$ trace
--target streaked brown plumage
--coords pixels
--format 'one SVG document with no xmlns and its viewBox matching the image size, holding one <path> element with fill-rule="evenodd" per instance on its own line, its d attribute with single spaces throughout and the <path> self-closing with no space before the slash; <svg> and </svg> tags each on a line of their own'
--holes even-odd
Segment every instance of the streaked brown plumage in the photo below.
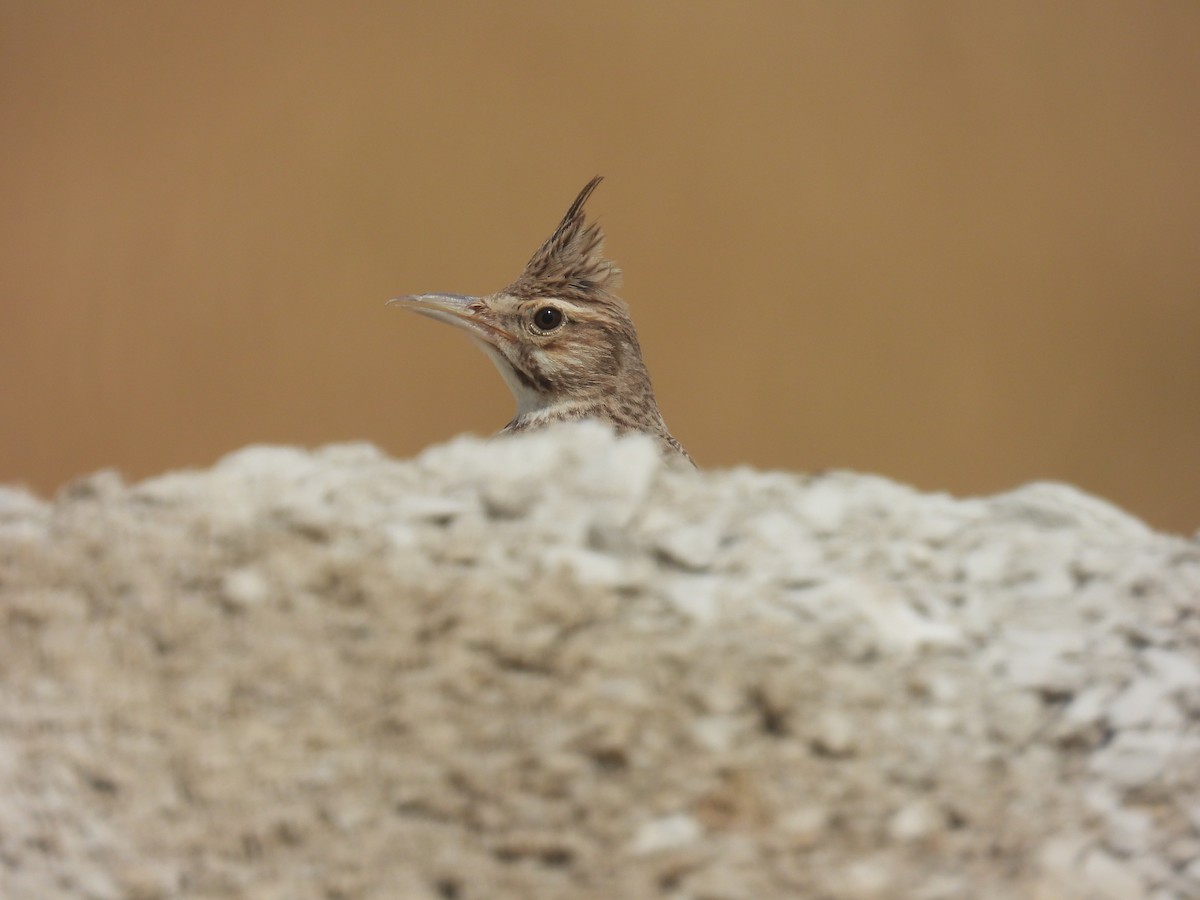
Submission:
<svg viewBox="0 0 1200 900">
<path fill-rule="evenodd" d="M 560 421 L 592 418 L 610 423 L 619 431 L 641 430 L 657 438 L 667 453 L 691 459 L 668 431 L 659 411 L 628 308 L 615 292 L 621 283 L 621 271 L 602 255 L 603 233 L 598 224 L 586 222 L 583 206 L 601 179 L 598 175 L 584 187 L 550 238 L 534 254 L 519 277 L 500 292 L 479 298 L 450 294 L 423 294 L 394 298 L 388 302 L 465 329 L 493 361 L 516 399 L 516 415 L 503 431 L 518 432 Z"/>
</svg>

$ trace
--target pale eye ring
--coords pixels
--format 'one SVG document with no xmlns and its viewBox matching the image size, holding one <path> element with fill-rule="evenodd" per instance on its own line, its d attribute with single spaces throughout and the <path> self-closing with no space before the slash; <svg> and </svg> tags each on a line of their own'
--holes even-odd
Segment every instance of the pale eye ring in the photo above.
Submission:
<svg viewBox="0 0 1200 900">
<path fill-rule="evenodd" d="M 534 314 L 533 319 L 533 323 L 538 330 L 545 332 L 553 331 L 561 326 L 564 320 L 563 313 L 558 309 L 552 306 L 545 306 L 538 309 Z"/>
</svg>

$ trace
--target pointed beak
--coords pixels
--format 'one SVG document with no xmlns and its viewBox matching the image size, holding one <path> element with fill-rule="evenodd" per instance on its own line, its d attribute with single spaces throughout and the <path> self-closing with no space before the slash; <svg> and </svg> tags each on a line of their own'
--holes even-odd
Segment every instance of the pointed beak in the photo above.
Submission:
<svg viewBox="0 0 1200 900">
<path fill-rule="evenodd" d="M 389 299 L 385 305 L 404 308 L 463 329 L 490 344 L 496 345 L 501 340 L 512 341 L 512 335 L 489 320 L 487 305 L 481 298 L 447 293 L 431 293 L 427 294 L 403 296 Z"/>
</svg>

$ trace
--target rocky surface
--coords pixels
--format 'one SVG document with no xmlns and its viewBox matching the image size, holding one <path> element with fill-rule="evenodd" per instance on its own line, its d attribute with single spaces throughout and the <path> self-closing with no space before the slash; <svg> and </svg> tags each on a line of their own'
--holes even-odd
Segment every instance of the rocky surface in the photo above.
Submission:
<svg viewBox="0 0 1200 900">
<path fill-rule="evenodd" d="M 207 471 L 174 473 L 129 487 L 105 472 L 73 484 L 51 504 L 14 489 L 0 492 L 0 897 L 17 898 L 620 898 L 1200 898 L 1200 543 L 1157 534 L 1111 506 L 1064 486 L 1039 484 L 987 499 L 953 500 L 864 475 L 678 471 L 661 463 L 651 443 L 583 425 L 489 443 L 462 438 L 409 461 L 391 461 L 369 446 L 245 449 Z"/>
</svg>

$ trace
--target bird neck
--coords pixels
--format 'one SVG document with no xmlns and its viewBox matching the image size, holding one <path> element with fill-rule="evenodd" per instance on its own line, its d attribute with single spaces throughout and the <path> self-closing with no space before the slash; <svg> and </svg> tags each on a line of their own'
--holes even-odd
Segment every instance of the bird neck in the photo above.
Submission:
<svg viewBox="0 0 1200 900">
<path fill-rule="evenodd" d="M 606 392 L 597 391 L 583 396 L 551 396 L 530 392 L 512 372 L 504 376 L 517 399 L 517 413 L 504 429 L 504 433 L 518 433 L 561 422 L 596 420 L 608 424 L 619 433 L 638 431 L 646 433 L 657 439 L 665 455 L 694 467 L 694 462 L 677 440 L 670 434 L 658 408 L 648 376 L 642 366 L 640 378 L 626 379 L 617 389 Z M 507 370 L 501 366 L 502 375 Z"/>
<path fill-rule="evenodd" d="M 515 418 L 507 425 L 506 431 L 521 431 L 557 422 L 591 419 L 607 422 L 619 431 L 641 430 L 654 434 L 667 435 L 666 428 L 647 380 L 632 390 L 619 390 L 603 393 L 599 391 L 579 396 L 543 397 L 541 404 L 523 409 L 519 401 Z"/>
</svg>

